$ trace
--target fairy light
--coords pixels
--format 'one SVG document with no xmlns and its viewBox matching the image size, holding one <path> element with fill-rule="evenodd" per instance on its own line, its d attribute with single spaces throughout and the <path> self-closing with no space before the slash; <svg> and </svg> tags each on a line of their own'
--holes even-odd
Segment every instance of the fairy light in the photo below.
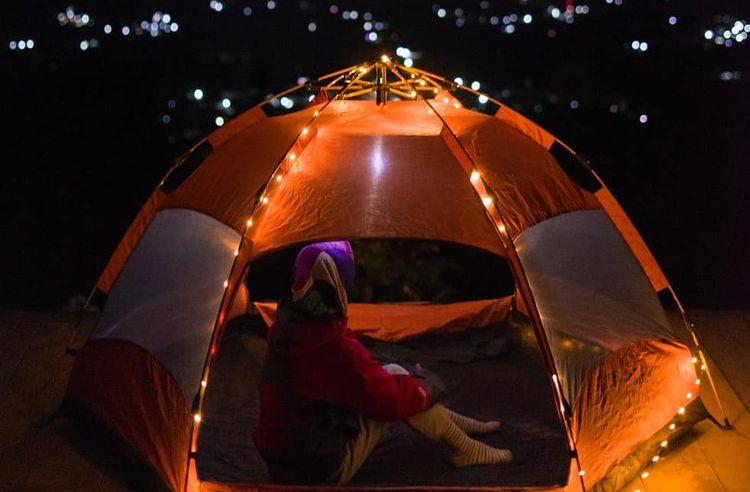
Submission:
<svg viewBox="0 0 750 492">
<path fill-rule="evenodd" d="M 304 136 L 305 136 L 309 133 L 309 129 L 308 127 L 304 127 L 302 130 L 301 134 Z"/>
<path fill-rule="evenodd" d="M 661 441 L 660 445 L 662 448 L 666 448 L 668 445 L 668 441 L 666 440 L 662 440 L 664 441 Z"/>
<path fill-rule="evenodd" d="M 669 426 L 669 430 L 675 430 L 676 426 L 676 424 L 675 423 L 671 423 Z"/>
<path fill-rule="evenodd" d="M 200 423 L 202 419 L 200 414 L 197 413 L 193 415 L 194 422 L 196 423 Z"/>
<path fill-rule="evenodd" d="M 390 58 L 386 55 L 385 54 L 380 57 L 382 58 L 380 58 L 383 63 L 388 63 L 390 62 Z"/>
<path fill-rule="evenodd" d="M 226 288 L 227 288 L 229 284 L 228 281 L 225 280 L 223 283 L 223 287 Z"/>
<path fill-rule="evenodd" d="M 416 97 L 416 91 L 413 90 L 409 92 L 409 96 L 413 98 Z"/>
<path fill-rule="evenodd" d="M 691 399 L 693 396 L 692 392 L 688 392 L 686 395 L 687 400 L 688 399 Z"/>
<path fill-rule="evenodd" d="M 696 379 L 695 382 L 696 385 L 700 385 L 701 384 L 701 380 L 700 379 Z"/>
<path fill-rule="evenodd" d="M 695 364 L 698 362 L 698 358 L 697 357 L 693 357 L 692 359 L 692 363 Z"/>
<path fill-rule="evenodd" d="M 265 197 L 262 197 L 261 201 L 263 204 L 267 204 L 269 200 L 268 197 L 264 196 Z"/>
<path fill-rule="evenodd" d="M 292 162 L 294 162 L 296 158 L 296 154 L 292 152 L 292 153 L 289 154 L 289 160 Z"/>
<path fill-rule="evenodd" d="M 237 249 L 235 249 L 234 252 L 233 251 L 235 257 L 239 255 L 239 250 Z"/>
<path fill-rule="evenodd" d="M 320 113 L 319 111 L 315 111 L 313 114 L 313 118 L 317 118 L 318 117 Z"/>
<path fill-rule="evenodd" d="M 493 201 L 491 197 L 487 196 L 483 197 L 482 198 L 482 203 L 483 203 L 485 207 L 489 207 L 492 203 Z"/>
<path fill-rule="evenodd" d="M 252 227 L 253 223 L 253 219 L 251 218 L 249 218 L 246 223 L 246 224 L 248 228 Z"/>
<path fill-rule="evenodd" d="M 480 173 L 477 171 L 475 170 L 471 172 L 470 180 L 472 183 L 476 183 L 479 179 L 480 177 Z"/>
<path fill-rule="evenodd" d="M 680 407 L 677 412 L 680 415 L 684 415 L 686 411 L 685 407 Z"/>
<path fill-rule="evenodd" d="M 641 478 L 644 479 L 648 478 L 650 474 L 648 471 L 644 471 L 641 475 Z"/>
<path fill-rule="evenodd" d="M 654 455 L 652 458 L 652 462 L 656 463 L 657 462 L 661 459 L 659 455 Z"/>
<path fill-rule="evenodd" d="M 206 380 L 202 380 L 201 382 L 201 386 L 202 388 L 206 388 L 207 386 L 207 382 Z"/>
<path fill-rule="evenodd" d="M 275 179 L 277 183 L 281 182 L 282 180 L 282 175 L 278 174 L 280 175 L 277 175 Z"/>
<path fill-rule="evenodd" d="M 583 475 L 584 477 L 586 473 L 585 470 L 580 470 L 579 472 L 579 476 L 583 477 Z"/>
<path fill-rule="evenodd" d="M 500 224 L 498 227 L 498 229 L 501 233 L 505 233 L 506 232 L 506 228 L 504 224 Z"/>
</svg>

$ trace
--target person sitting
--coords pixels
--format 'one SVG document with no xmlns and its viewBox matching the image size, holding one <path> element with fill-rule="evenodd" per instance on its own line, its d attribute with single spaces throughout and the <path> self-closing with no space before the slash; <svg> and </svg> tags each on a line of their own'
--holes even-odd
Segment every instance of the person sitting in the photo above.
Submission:
<svg viewBox="0 0 750 492">
<path fill-rule="evenodd" d="M 279 302 L 276 322 L 268 331 L 268 347 L 259 384 L 260 416 L 253 439 L 275 482 L 297 484 L 346 484 L 352 479 L 376 445 L 391 422 L 405 422 L 429 439 L 446 441 L 453 449 L 452 462 L 457 467 L 511 462 L 512 454 L 509 450 L 494 448 L 467 436 L 496 431 L 500 426 L 499 421 L 483 422 L 455 413 L 437 402 L 439 391 L 429 378 L 421 378 L 421 367 L 412 375 L 394 363 L 382 368 L 347 326 L 347 289 L 353 285 L 355 266 L 351 245 L 345 241 L 310 244 L 301 250 L 294 264 L 292 297 Z"/>
</svg>

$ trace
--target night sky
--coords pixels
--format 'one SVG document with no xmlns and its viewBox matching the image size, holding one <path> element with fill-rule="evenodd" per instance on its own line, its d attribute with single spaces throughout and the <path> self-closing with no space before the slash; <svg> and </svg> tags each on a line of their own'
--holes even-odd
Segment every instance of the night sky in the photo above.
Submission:
<svg viewBox="0 0 750 492">
<path fill-rule="evenodd" d="M 446 1 L 161 1 L 135 2 L 4 2 L 0 23 L 0 62 L 3 129 L 3 178 L 0 183 L 3 241 L 0 258 L 3 308 L 60 308 L 72 295 L 87 294 L 134 215 L 177 156 L 221 123 L 304 78 L 314 77 L 388 53 L 416 67 L 472 83 L 531 118 L 587 157 L 624 206 L 686 304 L 693 307 L 749 307 L 750 202 L 748 194 L 750 139 L 750 4 L 742 1 L 689 2 L 632 0 L 520 1 L 478 0 Z"/>
</svg>

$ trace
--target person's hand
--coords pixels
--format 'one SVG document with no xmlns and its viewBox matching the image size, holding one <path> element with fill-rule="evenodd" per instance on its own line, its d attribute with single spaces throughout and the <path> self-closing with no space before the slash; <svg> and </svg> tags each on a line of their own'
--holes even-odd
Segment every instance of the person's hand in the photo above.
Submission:
<svg viewBox="0 0 750 492">
<path fill-rule="evenodd" d="M 407 375 L 411 374 L 404 368 L 398 364 L 392 363 L 382 366 L 385 371 L 392 375 Z"/>
</svg>

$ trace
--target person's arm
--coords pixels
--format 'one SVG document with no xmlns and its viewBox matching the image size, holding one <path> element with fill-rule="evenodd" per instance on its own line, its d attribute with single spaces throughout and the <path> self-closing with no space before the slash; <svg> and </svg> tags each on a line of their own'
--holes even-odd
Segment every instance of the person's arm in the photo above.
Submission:
<svg viewBox="0 0 750 492">
<path fill-rule="evenodd" d="M 345 330 L 330 354 L 315 363 L 315 371 L 308 371 L 304 376 L 305 382 L 300 387 L 301 396 L 312 399 L 323 400 L 339 404 L 373 418 L 394 421 L 402 421 L 428 408 L 429 396 L 423 385 L 416 379 L 407 375 L 392 375 L 385 371 L 378 362 L 372 359 L 370 354 L 349 331 Z"/>
</svg>

